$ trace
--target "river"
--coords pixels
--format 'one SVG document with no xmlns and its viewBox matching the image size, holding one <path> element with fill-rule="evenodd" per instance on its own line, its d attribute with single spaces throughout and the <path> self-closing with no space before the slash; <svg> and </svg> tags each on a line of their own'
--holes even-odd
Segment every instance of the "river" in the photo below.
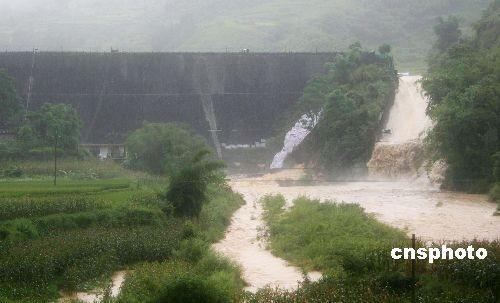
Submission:
<svg viewBox="0 0 500 303">
<path fill-rule="evenodd" d="M 493 216 L 497 204 L 489 203 L 486 195 L 474 195 L 441 191 L 431 186 L 412 181 L 364 182 L 355 182 L 320 183 L 312 186 L 280 186 L 282 180 L 299 179 L 300 171 L 293 170 L 251 178 L 236 176 L 231 179 L 230 184 L 236 192 L 242 193 L 247 203 L 234 214 L 231 225 L 222 241 L 214 246 L 216 250 L 237 262 L 243 268 L 243 277 L 249 284 L 248 290 L 252 291 L 269 284 L 274 287 L 293 288 L 302 278 L 300 270 L 288 264 L 265 249 L 265 243 L 259 233 L 263 225 L 261 217 L 262 209 L 257 200 L 268 194 L 282 194 L 290 205 L 294 199 L 300 196 L 306 196 L 324 201 L 331 201 L 357 203 L 381 221 L 398 228 L 404 229 L 408 235 L 414 233 L 424 241 L 487 239 L 492 240 L 500 238 L 500 216 Z M 311 273 L 312 280 L 319 278 L 319 273 Z"/>
</svg>

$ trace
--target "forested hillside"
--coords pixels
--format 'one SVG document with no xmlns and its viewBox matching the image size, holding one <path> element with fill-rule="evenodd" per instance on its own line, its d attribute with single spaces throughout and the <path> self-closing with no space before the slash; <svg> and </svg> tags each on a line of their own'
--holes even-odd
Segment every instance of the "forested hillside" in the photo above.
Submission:
<svg viewBox="0 0 500 303">
<path fill-rule="evenodd" d="M 471 21 L 479 18 L 481 12 L 488 4 L 489 0 L 426 0 L 422 1 L 404 0 L 272 0 L 268 1 L 260 0 L 247 1 L 239 0 L 142 0 L 111 0 L 107 1 L 85 0 L 0 0 L 0 9 L 2 16 L 0 23 L 0 45 L 2 49 L 30 50 L 33 46 L 43 50 L 108 50 L 112 47 L 119 50 L 158 51 L 237 51 L 247 47 L 252 51 L 321 51 L 342 50 L 358 40 L 369 48 L 374 48 L 383 43 L 393 45 L 396 61 L 401 69 L 423 70 L 425 57 L 432 43 L 432 27 L 437 17 L 453 14 L 461 17 L 463 27 L 467 29 Z"/>
<path fill-rule="evenodd" d="M 430 136 L 429 145 L 438 157 L 445 158 L 449 166 L 445 186 L 452 189 L 483 192 L 497 181 L 497 187 L 492 192 L 496 199 L 500 199 L 500 117 L 500 0 L 495 0 L 478 23 L 474 24 L 475 34 L 473 38 L 462 38 L 455 19 L 444 20 L 435 27 L 438 38 L 433 54 L 430 59 L 430 71 L 422 84 L 432 100 L 427 111 L 435 122 L 435 127 Z"/>
</svg>

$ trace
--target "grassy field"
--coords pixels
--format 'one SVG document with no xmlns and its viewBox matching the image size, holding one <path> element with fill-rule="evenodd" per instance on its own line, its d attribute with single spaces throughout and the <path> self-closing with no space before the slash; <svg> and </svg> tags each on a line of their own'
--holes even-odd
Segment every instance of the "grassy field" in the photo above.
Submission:
<svg viewBox="0 0 500 303">
<path fill-rule="evenodd" d="M 125 288 L 140 292 L 142 285 L 136 281 L 149 269 L 155 269 L 147 278 L 153 280 L 158 278 L 155 274 L 175 264 L 179 271 L 187 272 L 198 271 L 200 277 L 211 276 L 209 289 L 219 290 L 215 285 L 225 285 L 225 296 L 234 296 L 243 286 L 237 267 L 211 252 L 209 245 L 222 237 L 232 214 L 243 202 L 242 198 L 224 187 L 212 186 L 209 191 L 210 202 L 205 205 L 199 218 L 190 221 L 172 216 L 170 208 L 157 195 L 167 189 L 168 180 L 126 170 L 111 162 L 62 162 L 61 168 L 72 172 L 68 175 L 60 171 L 57 186 L 53 185 L 50 175 L 50 163 L 25 162 L 15 164 L 23 172 L 19 178 L 7 178 L 0 180 L 0 302 L 48 302 L 58 297 L 60 290 L 86 290 L 107 282 L 114 270 L 138 268 Z M 135 302 L 124 295 L 120 302 Z M 198 254 L 193 254 L 193 247 L 198 249 Z M 233 287 L 226 286 L 230 282 Z"/>
<path fill-rule="evenodd" d="M 393 247 L 411 247 L 411 243 L 402 231 L 387 226 L 379 222 L 357 205 L 349 204 L 323 203 L 305 198 L 298 198 L 290 209 L 284 210 L 285 201 L 282 196 L 266 196 L 262 201 L 265 210 L 264 218 L 268 226 L 269 246 L 273 253 L 307 270 L 314 269 L 321 270 L 325 276 L 321 281 L 312 283 L 306 281 L 297 291 L 285 291 L 265 289 L 247 298 L 248 302 L 411 302 L 411 289 L 414 284 L 418 302 L 496 302 L 500 297 L 500 242 L 483 242 L 473 241 L 458 243 L 448 243 L 452 247 L 466 247 L 470 245 L 476 248 L 483 247 L 488 250 L 488 258 L 484 260 L 440 260 L 433 264 L 418 260 L 416 269 L 417 277 L 415 281 L 411 278 L 409 261 L 391 259 L 390 252 Z M 440 246 L 440 243 L 431 244 L 418 242 L 417 247 Z"/>
</svg>

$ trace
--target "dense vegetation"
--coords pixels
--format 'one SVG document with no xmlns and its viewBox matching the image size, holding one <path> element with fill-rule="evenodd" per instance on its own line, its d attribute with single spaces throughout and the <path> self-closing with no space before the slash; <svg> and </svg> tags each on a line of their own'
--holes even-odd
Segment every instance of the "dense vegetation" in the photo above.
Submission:
<svg viewBox="0 0 500 303">
<path fill-rule="evenodd" d="M 147 171 L 156 174 L 165 174 L 170 175 L 183 167 L 188 162 L 199 152 L 208 148 L 207 144 L 204 138 L 196 134 L 186 126 L 173 123 L 145 123 L 143 127 L 135 131 L 127 137 L 126 144 L 128 153 L 127 158 L 127 165 L 132 168 Z"/>
<path fill-rule="evenodd" d="M 435 28 L 438 39 L 431 55 L 429 72 L 423 81 L 423 85 L 430 98 L 428 113 L 436 124 L 429 138 L 429 147 L 435 153 L 436 157 L 445 159 L 449 167 L 446 174 L 445 188 L 475 192 L 484 192 L 493 184 L 500 181 L 500 30 L 500 1 L 496 0 L 484 14 L 481 20 L 474 25 L 475 34 L 471 37 L 461 35 L 456 18 L 441 21 Z M 498 184 L 491 192 L 498 199 Z"/>
<path fill-rule="evenodd" d="M 208 201 L 207 188 L 211 183 L 223 182 L 223 177 L 220 171 L 224 166 L 223 162 L 215 161 L 208 161 L 204 159 L 209 153 L 208 151 L 202 151 L 197 154 L 178 171 L 172 177 L 165 197 L 167 201 L 171 202 L 174 209 L 174 213 L 179 216 L 192 217 L 196 217 L 200 214 L 203 204 Z"/>
<path fill-rule="evenodd" d="M 285 199 L 281 196 L 267 196 L 262 201 L 265 211 L 264 218 L 268 225 L 268 230 L 270 237 L 270 243 L 269 247 L 273 253 L 298 265 L 309 270 L 317 270 L 339 275 L 344 271 L 353 271 L 368 273 L 376 270 L 374 259 L 379 258 L 378 251 L 382 252 L 392 245 L 402 242 L 406 239 L 404 233 L 379 222 L 371 216 L 366 214 L 360 206 L 355 204 L 345 204 L 321 203 L 317 200 L 311 200 L 303 197 L 295 200 L 292 208 L 288 211 L 284 212 Z"/>
<path fill-rule="evenodd" d="M 367 214 L 358 205 L 346 204 L 323 203 L 305 198 L 298 198 L 290 209 L 284 210 L 284 198 L 280 196 L 266 196 L 262 201 L 265 210 L 264 219 L 268 225 L 269 245 L 273 253 L 307 270 L 320 269 L 325 276 L 318 282 L 305 282 L 297 291 L 287 291 L 264 289 L 249 298 L 247 302 L 411 302 L 411 289 L 416 284 L 416 302 L 496 302 L 500 295 L 500 288 L 498 284 L 500 277 L 500 242 L 468 242 L 448 244 L 453 247 L 485 247 L 488 251 L 488 258 L 484 260 L 440 260 L 433 264 L 422 261 L 417 261 L 417 282 L 411 279 L 409 261 L 391 260 L 390 251 L 393 247 L 411 247 L 411 243 L 402 232 L 382 224 Z M 417 243 L 417 247 L 428 247 L 428 243 Z"/>
<path fill-rule="evenodd" d="M 12 1 L 0 1 L 0 10 L 4 13 L 0 25 L 0 43 L 11 49 L 31 50 L 34 42 L 41 50 L 51 49 L 59 51 L 61 46 L 66 50 L 108 50 L 112 47 L 119 50 L 153 51 L 239 51 L 247 47 L 252 51 L 322 51 L 343 50 L 356 41 L 361 41 L 373 49 L 381 43 L 388 43 L 394 46 L 394 52 L 400 69 L 425 69 L 425 57 L 432 44 L 432 25 L 438 16 L 453 14 L 465 20 L 465 25 L 478 18 L 482 9 L 486 7 L 490 0 L 427 0 L 423 1 L 405 0 L 256 0 L 252 1 L 236 0 L 175 1 L 171 0 L 109 0 L 98 4 L 84 0 L 34 2 L 25 0 Z"/>
<path fill-rule="evenodd" d="M 224 186 L 208 184 L 204 192 L 206 200 L 198 216 L 190 220 L 174 217 L 171 204 L 159 195 L 168 184 L 165 179 L 127 171 L 110 162 L 62 161 L 61 169 L 75 172 L 61 179 L 56 188 L 43 173 L 51 168 L 41 169 L 45 162 L 38 162 L 34 165 L 27 162 L 20 164 L 25 175 L 36 179 L 4 180 L 0 185 L 0 301 L 4 302 L 8 298 L 14 302 L 47 302 L 59 296 L 59 289 L 72 290 L 93 287 L 100 281 L 105 281 L 112 272 L 125 267 L 133 267 L 138 263 L 138 276 L 147 268 L 154 269 L 157 263 L 140 263 L 145 262 L 168 262 L 158 267 L 188 274 L 194 271 L 201 273 L 197 281 L 203 280 L 205 290 L 231 298 L 239 293 L 243 285 L 237 267 L 210 252 L 209 244 L 221 238 L 232 214 L 242 204 L 242 199 Z M 111 175 L 100 174 L 101 166 L 113 171 Z M 152 280 L 163 279 L 151 273 L 148 278 Z M 122 302 L 138 302 L 123 297 Z M 158 293 L 165 284 L 158 284 Z M 131 284 L 139 291 L 141 285 Z M 150 302 L 157 302 L 152 294 Z M 172 264 L 176 264 L 177 268 L 171 269 Z M 132 282 L 137 277 L 132 274 Z M 45 166 L 52 165 L 48 161 Z"/>
<path fill-rule="evenodd" d="M 11 161 L 21 159 L 46 159 L 54 156 L 54 147 L 57 145 L 59 156 L 80 156 L 84 154 L 79 150 L 80 136 L 80 131 L 82 127 L 81 120 L 72 106 L 64 104 L 44 104 L 38 111 L 32 112 L 28 112 L 25 119 L 17 125 L 10 125 L 9 132 L 14 134 L 12 138 L 0 141 L 0 160 L 5 161 Z M 10 113 L 13 114 L 12 119 L 16 117 L 16 113 Z"/>
<path fill-rule="evenodd" d="M 298 112 L 302 113 L 307 112 L 312 115 L 322 113 L 319 122 L 301 147 L 306 162 L 315 161 L 316 165 L 329 172 L 337 173 L 359 165 L 363 167 L 370 157 L 377 138 L 377 134 L 383 122 L 383 116 L 394 100 L 397 81 L 389 46 L 385 45 L 380 47 L 379 53 L 363 51 L 359 44 L 353 44 L 345 54 L 340 55 L 330 64 L 328 74 L 316 78 L 309 83 L 305 90 L 298 107 Z"/>
</svg>

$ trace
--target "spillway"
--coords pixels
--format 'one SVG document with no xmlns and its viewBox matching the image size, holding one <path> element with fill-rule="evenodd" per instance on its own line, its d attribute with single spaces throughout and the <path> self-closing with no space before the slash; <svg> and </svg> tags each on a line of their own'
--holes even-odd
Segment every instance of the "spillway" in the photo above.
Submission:
<svg viewBox="0 0 500 303">
<path fill-rule="evenodd" d="M 369 171 L 370 177 L 379 178 L 390 178 L 415 177 L 423 161 L 423 146 L 422 141 L 427 131 L 432 127 L 432 123 L 430 119 L 426 114 L 426 109 L 428 104 L 428 100 L 423 93 L 419 80 L 421 76 L 402 76 L 400 78 L 398 91 L 393 105 L 389 113 L 389 117 L 379 141 L 375 146 L 370 160 L 367 164 Z"/>
</svg>

